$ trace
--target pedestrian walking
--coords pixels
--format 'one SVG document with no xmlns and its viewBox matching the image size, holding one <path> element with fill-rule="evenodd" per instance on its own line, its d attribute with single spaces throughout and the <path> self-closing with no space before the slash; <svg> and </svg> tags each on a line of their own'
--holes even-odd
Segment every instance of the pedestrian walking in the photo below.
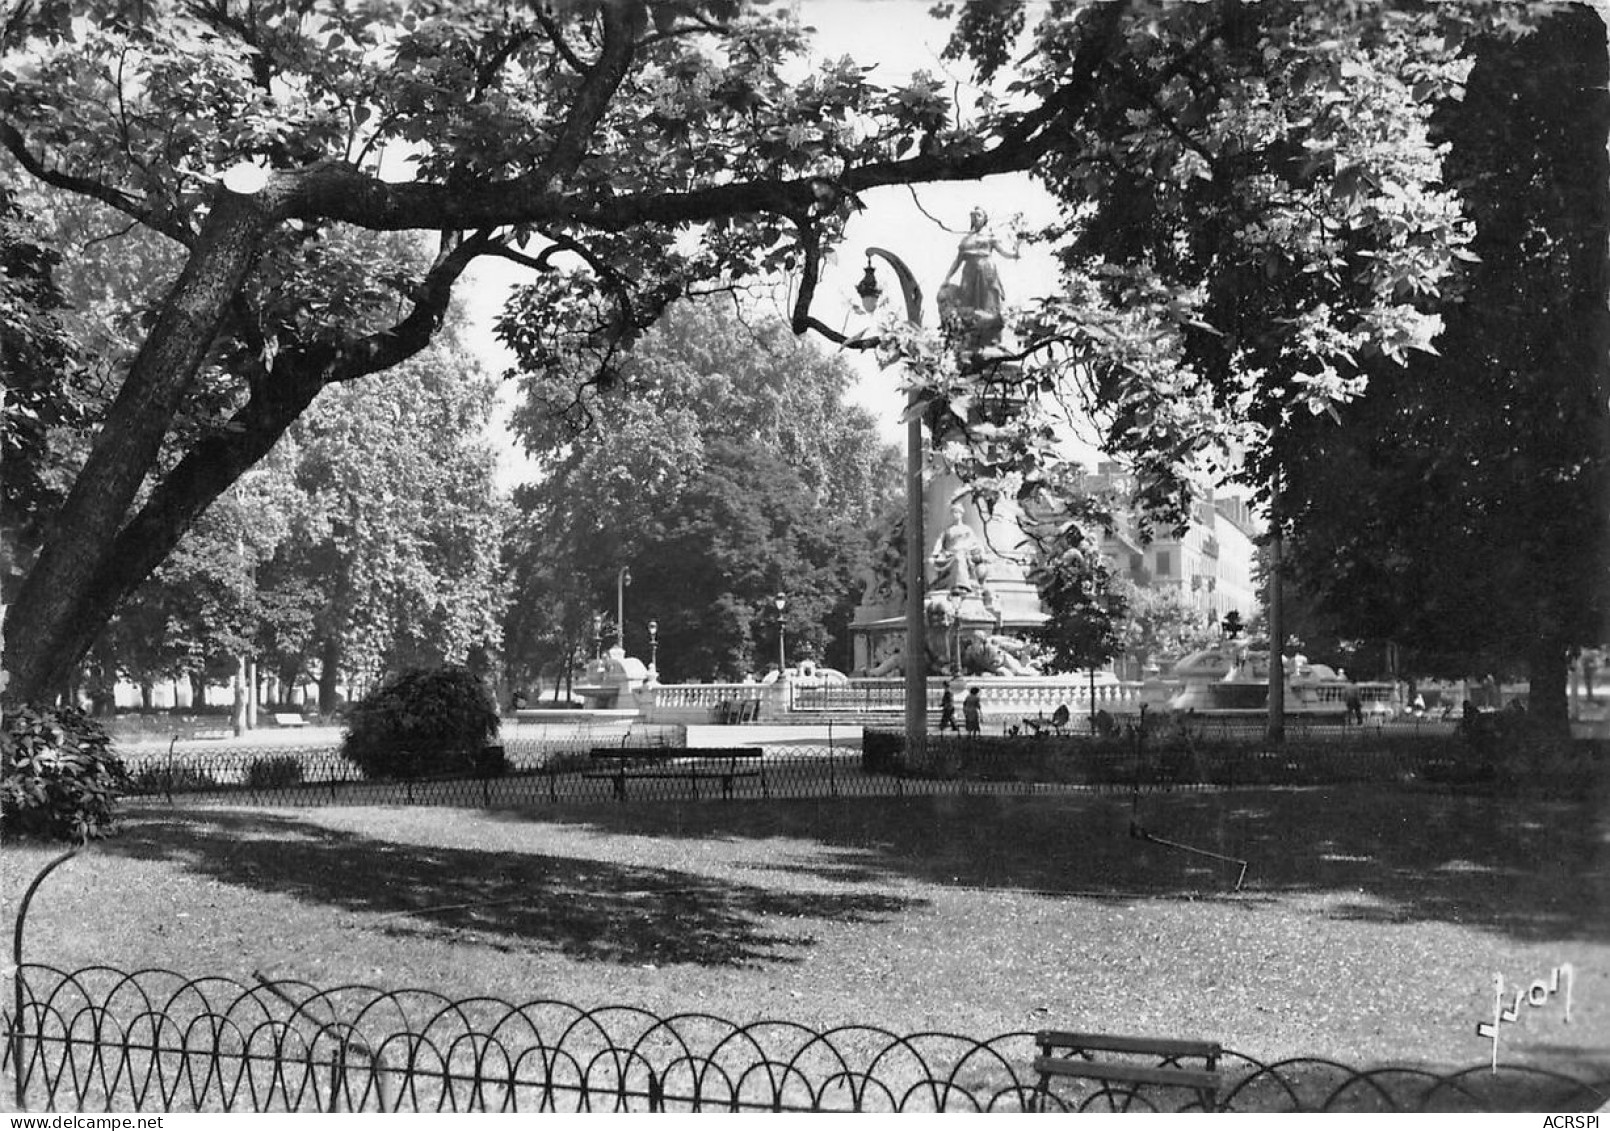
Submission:
<svg viewBox="0 0 1610 1131">
<path fill-rule="evenodd" d="M 955 699 L 951 686 L 947 683 L 943 690 L 940 707 L 939 731 L 960 731 L 956 720 Z"/>
<path fill-rule="evenodd" d="M 981 729 L 981 708 L 980 693 L 977 686 L 969 689 L 963 704 L 963 711 L 967 734 L 972 735 L 979 734 Z"/>
</svg>

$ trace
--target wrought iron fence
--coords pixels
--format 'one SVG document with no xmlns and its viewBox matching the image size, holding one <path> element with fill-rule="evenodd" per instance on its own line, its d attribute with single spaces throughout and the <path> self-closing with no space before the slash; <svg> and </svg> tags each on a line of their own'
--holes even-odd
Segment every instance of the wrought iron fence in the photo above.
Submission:
<svg viewBox="0 0 1610 1131">
<path fill-rule="evenodd" d="M 586 1008 L 556 1000 L 453 999 L 427 991 L 348 986 L 328 990 L 292 981 L 244 983 L 228 978 L 191 978 L 166 970 L 123 971 L 98 967 L 68 972 L 29 963 L 18 968 L 12 1011 L 5 1018 L 4 1067 L 19 1110 L 250 1111 L 991 1111 L 1182 1110 L 1206 1106 L 1228 1111 L 1589 1111 L 1610 1099 L 1610 1080 L 1587 1081 L 1536 1067 L 1484 1065 L 1457 1071 L 1388 1066 L 1361 1068 L 1311 1057 L 1270 1062 L 1228 1051 L 1219 1058 L 1220 1085 L 1206 1105 L 1199 1091 L 1168 1084 L 1044 1078 L 1035 1072 L 1036 1033 L 1016 1032 L 981 1040 L 943 1032 L 901 1034 L 863 1024 L 822 1029 L 774 1019 L 739 1022 L 700 1012 L 661 1016 L 633 1007 Z"/>
<path fill-rule="evenodd" d="M 868 729 L 856 743 L 772 743 L 757 749 L 736 774 L 721 749 L 687 750 L 681 727 L 635 733 L 628 748 L 616 736 L 604 744 L 617 758 L 593 758 L 594 741 L 585 736 L 511 742 L 482 769 L 409 779 L 367 779 L 332 746 L 191 748 L 131 757 L 132 798 L 177 804 L 212 801 L 270 805 L 407 804 L 491 807 L 706 799 L 790 799 L 988 792 L 1195 790 L 1365 782 L 1447 785 L 1480 784 L 1495 771 L 1456 736 L 1400 730 L 1364 733 L 1358 728 L 1296 728 L 1278 750 L 1267 747 L 1258 728 L 1216 719 L 1192 728 L 1143 734 L 1007 736 L 929 735 L 929 760 L 919 767 L 903 761 L 901 735 Z M 1529 786 L 1576 791 L 1601 776 L 1608 761 L 1602 749 L 1584 748 L 1574 760 L 1526 771 Z"/>
</svg>

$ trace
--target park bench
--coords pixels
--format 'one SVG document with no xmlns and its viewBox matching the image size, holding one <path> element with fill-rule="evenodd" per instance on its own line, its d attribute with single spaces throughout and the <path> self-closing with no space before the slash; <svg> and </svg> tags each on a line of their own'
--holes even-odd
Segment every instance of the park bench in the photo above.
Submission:
<svg viewBox="0 0 1610 1131">
<path fill-rule="evenodd" d="M 758 747 L 712 748 L 658 748 L 594 747 L 589 755 L 595 764 L 608 765 L 607 769 L 585 773 L 586 778 L 611 780 L 616 800 L 627 800 L 627 781 L 637 779 L 666 779 L 691 781 L 695 800 L 699 795 L 698 783 L 702 780 L 719 780 L 723 798 L 731 798 L 734 780 L 741 778 L 759 778 L 764 796 L 769 796 L 763 769 L 763 749 Z"/>
<path fill-rule="evenodd" d="M 757 697 L 743 700 L 724 700 L 716 704 L 712 711 L 712 721 L 725 725 L 740 724 L 758 720 L 760 712 L 761 702 Z"/>
<path fill-rule="evenodd" d="M 1202 1110 L 1216 1111 L 1222 1079 L 1217 1066 L 1223 1050 L 1217 1042 L 1118 1036 L 1046 1030 L 1038 1032 L 1035 1039 L 1041 1053 L 1034 1061 L 1034 1071 L 1039 1074 L 1036 1106 L 1044 1111 L 1053 1077 L 1097 1081 L 1111 1101 L 1122 1097 L 1126 1108 L 1148 1087 L 1185 1089 L 1196 1093 Z M 1183 1066 L 1186 1060 L 1201 1060 L 1201 1068 Z"/>
<path fill-rule="evenodd" d="M 272 717 L 275 724 L 281 727 L 300 727 L 308 725 L 305 717 L 299 713 L 274 713 Z"/>
</svg>

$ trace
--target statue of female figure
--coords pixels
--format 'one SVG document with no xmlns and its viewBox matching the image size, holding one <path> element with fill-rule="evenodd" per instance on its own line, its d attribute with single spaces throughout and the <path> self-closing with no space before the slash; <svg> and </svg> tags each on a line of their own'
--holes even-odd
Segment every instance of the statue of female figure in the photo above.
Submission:
<svg viewBox="0 0 1610 1131">
<path fill-rule="evenodd" d="M 971 322 L 978 345 L 992 344 L 999 339 L 1004 320 L 1002 312 L 1005 294 L 994 259 L 996 253 L 1011 259 L 1018 259 L 1020 254 L 1016 245 L 1009 249 L 988 229 L 988 215 L 981 207 L 975 207 L 970 214 L 970 230 L 959 242 L 956 256 L 941 286 L 940 299 L 942 307 L 947 305 L 962 312 Z M 959 269 L 961 273 L 958 286 L 951 286 L 949 282 Z"/>
<path fill-rule="evenodd" d="M 934 589 L 971 591 L 979 587 L 978 565 L 985 559 L 985 552 L 976 534 L 964 521 L 964 508 L 959 504 L 953 504 L 950 509 L 952 522 L 939 536 L 935 544 L 931 559 L 937 570 Z"/>
</svg>

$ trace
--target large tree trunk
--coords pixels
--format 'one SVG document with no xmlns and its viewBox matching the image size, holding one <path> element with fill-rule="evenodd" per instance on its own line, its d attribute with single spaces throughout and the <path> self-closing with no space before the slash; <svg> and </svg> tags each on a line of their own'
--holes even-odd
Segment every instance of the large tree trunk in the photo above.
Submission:
<svg viewBox="0 0 1610 1131">
<path fill-rule="evenodd" d="M 1562 642 L 1555 640 L 1535 642 L 1529 660 L 1529 681 L 1528 714 L 1536 727 L 1547 733 L 1567 737 L 1570 732 L 1569 701 L 1569 652 Z"/>
<path fill-rule="evenodd" d="M 225 312 L 251 267 L 263 227 L 262 213 L 246 198 L 220 192 L 193 251 L 135 359 L 85 463 L 13 605 L 4 664 L 10 675 L 6 696 L 16 702 L 45 699 L 83 657 L 127 588 L 111 593 L 123 572 L 118 555 L 127 548 L 119 537 L 137 495 L 212 343 Z"/>
<path fill-rule="evenodd" d="M 334 712 L 337 707 L 339 668 L 341 656 L 340 639 L 333 635 L 323 643 L 320 652 L 320 672 L 318 680 L 319 712 L 327 716 Z"/>
<path fill-rule="evenodd" d="M 268 223 L 267 203 L 257 210 L 224 193 L 120 391 L 88 461 L 23 584 L 6 629 L 7 702 L 46 700 L 87 652 L 122 600 L 168 556 L 198 517 L 271 448 L 325 385 L 383 371 L 426 349 L 439 326 L 455 281 L 483 245 L 467 240 L 443 255 L 414 293 L 414 307 L 399 323 L 337 347 L 325 343 L 281 350 L 270 371 L 253 385 L 250 398 L 216 433 L 196 444 L 174 467 L 131 520 L 128 513 L 231 303 L 251 266 L 257 241 Z"/>
</svg>

